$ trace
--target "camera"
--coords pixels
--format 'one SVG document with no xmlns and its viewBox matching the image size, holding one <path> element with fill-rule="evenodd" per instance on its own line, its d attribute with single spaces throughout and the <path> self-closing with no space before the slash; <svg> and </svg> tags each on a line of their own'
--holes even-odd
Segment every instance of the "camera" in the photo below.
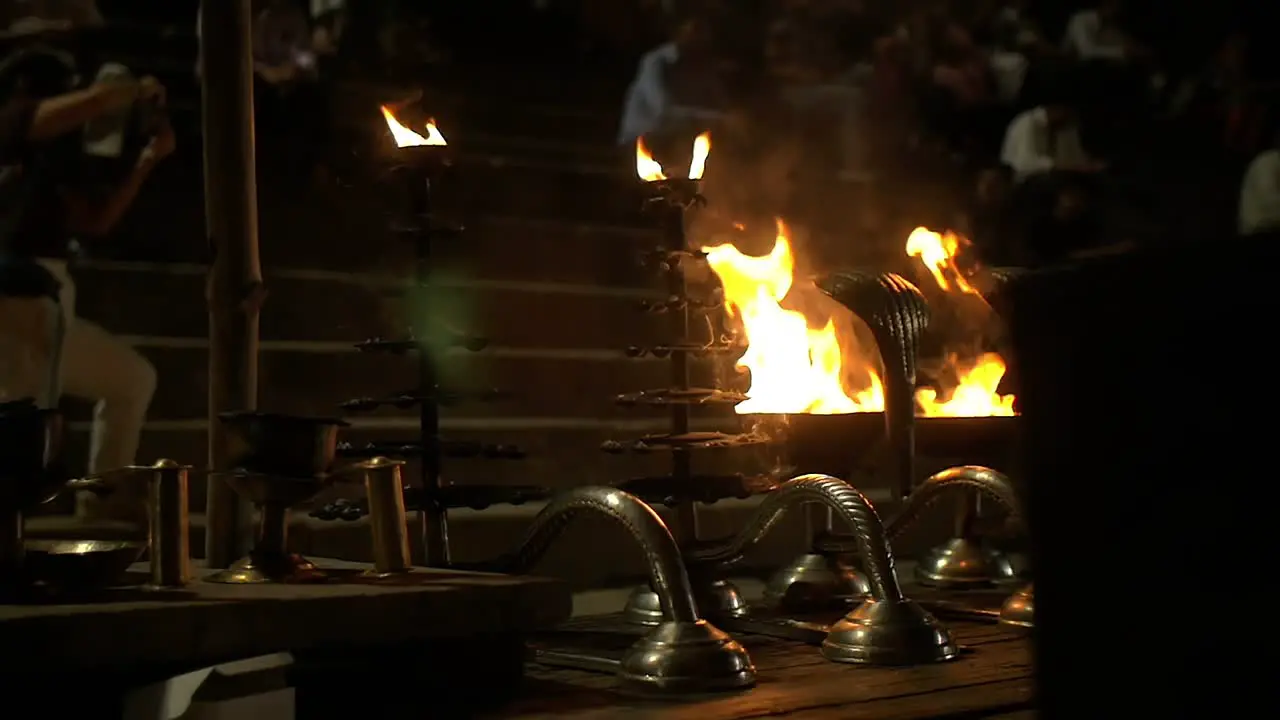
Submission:
<svg viewBox="0 0 1280 720">
<path fill-rule="evenodd" d="M 42 145 L 35 160 L 45 167 L 53 169 L 66 182 L 81 186 L 111 183 L 125 177 L 136 164 L 138 157 L 166 120 L 166 110 L 153 101 L 139 101 L 117 113 L 96 118 L 85 126 L 81 134 L 74 134 Z M 0 102 L 7 102 L 17 97 L 33 100 L 40 100 L 86 88 L 92 84 L 114 82 L 131 82 L 135 79 L 128 68 L 117 63 L 104 63 L 90 82 L 85 82 L 74 54 L 53 45 L 31 44 L 12 50 L 0 63 Z"/>
</svg>

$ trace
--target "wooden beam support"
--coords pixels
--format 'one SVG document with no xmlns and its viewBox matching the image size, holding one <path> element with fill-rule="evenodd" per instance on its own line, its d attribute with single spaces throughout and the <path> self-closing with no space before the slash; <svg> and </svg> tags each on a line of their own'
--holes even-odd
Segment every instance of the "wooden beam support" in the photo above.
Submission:
<svg viewBox="0 0 1280 720">
<path fill-rule="evenodd" d="M 209 412 L 208 459 L 211 469 L 223 469 L 227 444 L 217 416 L 222 411 L 255 409 L 257 404 L 259 306 L 264 295 L 258 249 L 250 0 L 223 0 L 200 3 L 206 229 L 213 260 L 207 287 L 209 314 Z M 211 477 L 208 482 L 208 533 L 206 537 L 206 557 L 211 567 L 225 568 L 248 550 L 248 515 L 246 505 L 223 480 Z"/>
</svg>

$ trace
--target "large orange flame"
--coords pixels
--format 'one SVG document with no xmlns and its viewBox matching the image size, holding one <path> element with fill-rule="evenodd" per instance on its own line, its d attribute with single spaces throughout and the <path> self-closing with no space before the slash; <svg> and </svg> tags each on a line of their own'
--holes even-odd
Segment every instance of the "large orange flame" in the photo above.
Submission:
<svg viewBox="0 0 1280 720">
<path fill-rule="evenodd" d="M 748 400 L 735 407 L 739 414 L 789 413 L 834 414 L 884 410 L 883 386 L 873 371 L 869 388 L 849 393 L 844 388 L 844 366 L 834 318 L 828 318 L 820 329 L 812 329 L 804 314 L 783 308 L 781 304 L 793 287 L 794 259 L 786 225 L 779 219 L 774 247 L 767 256 L 747 256 L 731 244 L 703 248 L 709 263 L 723 285 L 726 311 L 741 322 L 748 344 L 736 367 L 750 373 L 750 386 L 746 393 Z"/>
<path fill-rule="evenodd" d="M 928 387 L 917 390 L 916 401 L 923 415 L 930 416 L 971 417 L 976 416 L 1013 416 L 1014 395 L 1001 395 L 996 391 L 1006 370 L 1006 363 L 998 353 L 984 353 L 975 358 L 963 358 L 955 354 L 947 355 L 946 365 L 954 370 L 959 382 L 945 401 L 939 401 L 937 392 Z M 981 296 L 955 263 L 960 251 L 969 245 L 968 240 L 952 232 L 938 233 L 919 226 L 910 235 L 906 244 L 906 252 L 910 256 L 919 258 L 944 292 Z"/>
<path fill-rule="evenodd" d="M 783 307 L 783 302 L 795 289 L 795 259 L 787 226 L 779 219 L 773 250 L 765 256 L 747 256 L 730 243 L 702 248 L 711 267 L 723 285 L 726 313 L 740 323 L 748 344 L 736 367 L 749 373 L 748 400 L 736 406 L 739 414 L 831 414 L 884 411 L 883 383 L 867 357 L 843 351 L 838 326 L 833 316 L 815 318 Z M 999 395 L 997 388 L 1006 368 L 1004 360 L 994 352 L 966 361 L 953 355 L 947 359 L 959 381 L 941 400 L 934 389 L 921 389 L 916 393 L 917 415 L 959 417 L 1013 415 L 1013 395 Z M 908 252 L 921 258 L 944 290 L 977 294 L 954 265 L 954 254 L 965 242 L 921 229 L 912 234 Z M 848 388 L 849 369 L 863 370 L 870 379 L 867 388 Z"/>
</svg>

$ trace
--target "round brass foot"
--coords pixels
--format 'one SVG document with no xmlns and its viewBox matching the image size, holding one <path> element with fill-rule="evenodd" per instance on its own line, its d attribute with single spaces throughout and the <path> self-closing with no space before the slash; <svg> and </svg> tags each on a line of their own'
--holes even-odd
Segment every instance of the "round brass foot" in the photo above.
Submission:
<svg viewBox="0 0 1280 720">
<path fill-rule="evenodd" d="M 622 659 L 619 674 L 621 689 L 626 692 L 649 695 L 693 694 L 736 691 L 753 687 L 756 682 L 756 671 L 745 649 L 727 634 L 703 619 L 696 622 L 663 622 L 631 646 Z"/>
<path fill-rule="evenodd" d="M 743 617 L 749 612 L 749 605 L 738 588 L 727 580 L 713 580 L 700 582 L 694 577 L 694 593 L 700 611 L 707 617 Z M 657 626 L 665 620 L 658 595 L 647 586 L 641 586 L 634 589 L 628 598 L 623 614 L 625 621 L 631 624 L 647 626 Z"/>
<path fill-rule="evenodd" d="M 867 595 L 870 590 L 866 577 L 855 568 L 837 558 L 813 553 L 800 556 L 771 576 L 764 590 L 764 598 L 766 603 L 791 612 L 808 612 L 843 607 Z"/>
<path fill-rule="evenodd" d="M 1034 627 L 1034 593 L 1032 583 L 1017 591 L 1006 600 L 1000 611 L 999 622 L 1004 625 L 1027 628 Z"/>
<path fill-rule="evenodd" d="M 876 665 L 908 665 L 934 663 L 954 659 L 960 651 L 949 631 L 930 614 L 915 602 L 903 599 L 895 602 L 867 600 L 833 625 L 822 645 L 821 652 L 824 657 L 835 662 Z"/>
<path fill-rule="evenodd" d="M 207 577 L 208 582 L 227 584 L 252 584 L 269 583 L 292 584 L 317 582 L 325 580 L 327 576 L 312 563 L 300 555 L 284 553 L 259 554 L 255 553 L 241 559 L 228 568 Z"/>
<path fill-rule="evenodd" d="M 635 588 L 629 596 L 623 611 L 624 620 L 631 624 L 646 626 L 657 626 L 663 621 L 663 613 L 659 597 L 647 584 Z"/>
<path fill-rule="evenodd" d="M 922 584 L 944 588 L 969 588 L 977 586 L 1006 583 L 1016 580 L 1016 574 L 1009 559 L 1006 555 L 975 540 L 964 538 L 953 538 L 946 543 L 931 550 L 920 562 L 916 569 L 916 580 Z"/>
</svg>

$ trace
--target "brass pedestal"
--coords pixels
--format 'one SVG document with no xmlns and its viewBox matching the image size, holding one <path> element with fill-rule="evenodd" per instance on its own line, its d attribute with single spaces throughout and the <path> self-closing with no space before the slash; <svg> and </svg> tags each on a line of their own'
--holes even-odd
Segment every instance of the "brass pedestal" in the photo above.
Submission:
<svg viewBox="0 0 1280 720">
<path fill-rule="evenodd" d="M 330 481 L 330 475 L 308 478 L 288 478 L 244 472 L 233 472 L 222 475 L 235 491 L 256 505 L 260 513 L 259 531 L 255 546 L 248 556 L 234 563 L 228 568 L 207 577 L 208 582 L 232 584 L 283 583 L 306 583 L 324 581 L 327 576 L 306 559 L 287 550 L 287 513 L 289 508 L 310 499 Z"/>
</svg>

